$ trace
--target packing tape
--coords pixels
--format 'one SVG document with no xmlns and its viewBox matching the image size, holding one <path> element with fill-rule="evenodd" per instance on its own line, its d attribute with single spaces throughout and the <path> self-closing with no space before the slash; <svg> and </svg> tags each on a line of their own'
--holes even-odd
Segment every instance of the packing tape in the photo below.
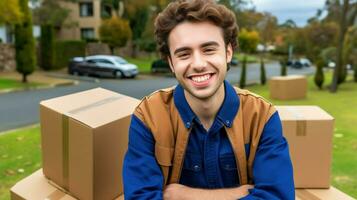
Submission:
<svg viewBox="0 0 357 200">
<path fill-rule="evenodd" d="M 46 200 L 58 200 L 64 197 L 66 194 L 58 190 L 56 190 L 53 192 L 44 199 Z"/>
<path fill-rule="evenodd" d="M 71 195 L 68 191 L 64 189 L 52 181 L 50 180 L 48 180 L 48 183 L 51 185 L 56 188 L 56 190 L 50 194 L 44 199 L 47 200 L 58 200 L 66 196 L 67 195 Z M 75 198 L 72 196 L 71 196 L 71 197 Z"/>
<path fill-rule="evenodd" d="M 298 109 L 290 107 L 285 108 L 295 117 L 296 121 L 296 136 L 306 136 L 307 130 L 307 122 L 303 115 L 300 114 Z"/>
<path fill-rule="evenodd" d="M 62 175 L 63 179 L 63 187 L 67 190 L 69 190 L 69 116 L 97 107 L 108 103 L 113 102 L 123 97 L 123 95 L 117 95 L 115 96 L 109 97 L 93 103 L 85 106 L 80 107 L 70 111 L 65 114 L 62 115 L 62 151 L 63 161 L 62 165 L 63 173 Z"/>
<path fill-rule="evenodd" d="M 296 196 L 302 200 L 321 200 L 320 198 L 311 193 L 304 189 L 297 189 L 299 190 L 295 190 Z"/>
</svg>

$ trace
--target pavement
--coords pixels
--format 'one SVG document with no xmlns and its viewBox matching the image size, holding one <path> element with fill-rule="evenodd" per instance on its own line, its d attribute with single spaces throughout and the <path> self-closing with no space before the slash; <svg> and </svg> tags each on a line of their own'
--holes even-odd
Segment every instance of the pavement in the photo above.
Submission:
<svg viewBox="0 0 357 200">
<path fill-rule="evenodd" d="M 37 71 L 27 77 L 29 82 L 34 82 L 39 83 L 44 85 L 36 86 L 19 88 L 5 89 L 0 89 L 0 94 L 12 92 L 25 91 L 30 90 L 34 90 L 48 88 L 52 88 L 60 86 L 63 86 L 76 85 L 80 82 L 78 80 L 68 79 L 62 78 L 64 77 L 59 77 L 51 76 L 51 74 L 57 74 L 54 72 L 50 73 L 41 71 Z M 22 79 L 22 75 L 16 72 L 1 72 L 0 75 L 3 79 L 4 78 L 21 81 Z"/>
</svg>

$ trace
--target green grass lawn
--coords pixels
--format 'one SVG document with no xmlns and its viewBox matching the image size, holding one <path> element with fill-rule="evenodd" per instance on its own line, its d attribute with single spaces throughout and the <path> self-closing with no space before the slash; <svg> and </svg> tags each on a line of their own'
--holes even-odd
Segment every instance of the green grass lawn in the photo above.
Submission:
<svg viewBox="0 0 357 200">
<path fill-rule="evenodd" d="M 134 58 L 126 57 L 125 59 L 130 63 L 132 63 L 138 66 L 140 74 L 141 73 L 150 73 L 151 71 L 151 63 L 157 59 L 159 58 L 155 56 L 147 56 L 149 57 Z"/>
<path fill-rule="evenodd" d="M 44 85 L 45 84 L 35 83 L 34 82 L 22 83 L 21 81 L 12 79 L 0 78 L 0 90 L 11 89 L 28 88 Z"/>
<path fill-rule="evenodd" d="M 268 87 L 257 85 L 246 88 L 261 95 L 271 101 L 276 105 L 317 105 L 319 106 L 335 117 L 335 131 L 333 141 L 332 185 L 357 199 L 357 126 L 353 123 L 357 123 L 357 84 L 349 81 L 340 86 L 338 93 L 334 94 L 329 93 L 327 89 L 320 91 L 313 84 L 311 76 L 309 79 L 309 89 L 307 98 L 303 100 L 285 101 L 270 100 Z M 10 133 L 0 134 L 0 200 L 9 199 L 9 189 L 18 181 L 27 176 L 41 167 L 40 128 L 37 126 L 15 131 Z M 331 74 L 328 74 L 327 81 L 329 84 Z"/>
<path fill-rule="evenodd" d="M 0 200 L 6 200 L 10 199 L 9 193 L 9 189 L 17 182 L 35 171 L 41 167 L 41 158 L 40 135 L 40 130 L 38 124 L 37 126 L 26 128 L 16 131 L 3 134 L 0 135 Z"/>
</svg>

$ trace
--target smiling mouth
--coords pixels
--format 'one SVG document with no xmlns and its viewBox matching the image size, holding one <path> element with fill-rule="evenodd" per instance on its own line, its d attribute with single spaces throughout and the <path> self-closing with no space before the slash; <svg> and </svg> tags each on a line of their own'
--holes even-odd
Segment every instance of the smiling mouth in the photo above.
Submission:
<svg viewBox="0 0 357 200">
<path fill-rule="evenodd" d="M 209 80 L 211 78 L 212 74 L 206 74 L 204 75 L 194 76 L 190 77 L 190 79 L 197 83 L 199 83 Z"/>
</svg>

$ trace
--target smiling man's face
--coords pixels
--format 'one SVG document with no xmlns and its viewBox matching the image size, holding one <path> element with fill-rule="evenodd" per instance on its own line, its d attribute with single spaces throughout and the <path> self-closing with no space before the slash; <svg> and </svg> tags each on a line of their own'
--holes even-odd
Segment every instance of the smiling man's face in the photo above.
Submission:
<svg viewBox="0 0 357 200">
<path fill-rule="evenodd" d="M 171 55 L 169 59 L 171 69 L 174 73 L 178 81 L 191 96 L 202 100 L 214 96 L 219 90 L 224 91 L 223 82 L 225 78 L 227 70 L 227 65 L 231 60 L 233 51 L 232 50 L 231 45 L 225 45 L 221 28 L 209 22 L 199 22 L 195 23 L 191 22 L 183 22 L 175 27 L 170 33 L 168 40 L 169 44 L 170 54 Z"/>
</svg>

